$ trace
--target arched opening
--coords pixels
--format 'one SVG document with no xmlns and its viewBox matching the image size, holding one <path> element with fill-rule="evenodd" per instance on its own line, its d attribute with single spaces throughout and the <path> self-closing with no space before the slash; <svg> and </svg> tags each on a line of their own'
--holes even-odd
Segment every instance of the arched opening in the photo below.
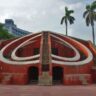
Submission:
<svg viewBox="0 0 96 96">
<path fill-rule="evenodd" d="M 53 84 L 63 84 L 63 68 L 59 67 L 53 67 L 52 70 L 52 78 Z"/>
<path fill-rule="evenodd" d="M 34 84 L 38 83 L 38 74 L 39 76 L 38 68 L 36 67 L 30 67 L 28 71 L 28 77 L 29 81 L 28 79 L 29 83 L 30 84 Z"/>
</svg>

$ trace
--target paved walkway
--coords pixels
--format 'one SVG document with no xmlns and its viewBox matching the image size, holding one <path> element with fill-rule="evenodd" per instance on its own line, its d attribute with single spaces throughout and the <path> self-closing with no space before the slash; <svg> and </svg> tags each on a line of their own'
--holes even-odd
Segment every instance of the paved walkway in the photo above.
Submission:
<svg viewBox="0 0 96 96">
<path fill-rule="evenodd" d="M 16 85 L 0 85 L 0 96 L 96 96 L 96 87 L 95 85 L 89 86 L 39 86 L 25 85 L 27 86 L 23 85 L 20 86 Z"/>
</svg>

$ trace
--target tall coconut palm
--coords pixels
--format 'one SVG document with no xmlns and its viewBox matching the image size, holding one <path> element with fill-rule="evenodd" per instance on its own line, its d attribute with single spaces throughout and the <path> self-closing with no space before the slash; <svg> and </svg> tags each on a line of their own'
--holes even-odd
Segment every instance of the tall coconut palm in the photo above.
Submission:
<svg viewBox="0 0 96 96">
<path fill-rule="evenodd" d="M 86 9 L 84 13 L 83 12 L 83 17 L 84 17 L 86 21 L 86 25 L 88 26 L 91 25 L 92 29 L 93 44 L 95 45 L 95 36 L 94 27 L 94 23 L 96 20 L 96 11 L 95 13 L 96 5 L 96 1 L 91 4 L 89 5 L 86 5 Z"/>
<path fill-rule="evenodd" d="M 66 31 L 66 35 L 68 35 L 68 20 L 70 24 L 73 24 L 75 19 L 73 16 L 70 15 L 75 12 L 72 10 L 68 10 L 67 6 L 66 8 L 65 6 L 65 16 L 63 16 L 61 20 L 61 24 L 63 24 L 65 21 Z"/>
</svg>

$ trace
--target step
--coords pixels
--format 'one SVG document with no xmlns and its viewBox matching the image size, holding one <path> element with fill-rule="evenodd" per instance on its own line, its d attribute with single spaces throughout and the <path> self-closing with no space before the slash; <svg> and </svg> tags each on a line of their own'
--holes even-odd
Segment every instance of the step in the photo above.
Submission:
<svg viewBox="0 0 96 96">
<path fill-rule="evenodd" d="M 41 76 L 39 78 L 39 85 L 52 85 L 52 78 L 49 74 L 48 72 L 43 72 Z"/>
</svg>

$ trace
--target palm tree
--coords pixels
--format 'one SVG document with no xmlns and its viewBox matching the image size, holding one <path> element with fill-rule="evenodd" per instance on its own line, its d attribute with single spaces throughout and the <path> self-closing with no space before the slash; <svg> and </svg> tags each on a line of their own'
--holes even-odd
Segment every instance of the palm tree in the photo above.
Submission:
<svg viewBox="0 0 96 96">
<path fill-rule="evenodd" d="M 84 17 L 86 21 L 86 25 L 88 26 L 91 25 L 92 29 L 93 43 L 95 46 L 95 36 L 94 27 L 94 23 L 96 20 L 96 11 L 95 13 L 96 5 L 96 1 L 91 4 L 89 5 L 86 5 L 86 9 L 84 13 L 83 12 L 83 17 Z"/>
<path fill-rule="evenodd" d="M 65 6 L 65 16 L 63 16 L 61 20 L 61 24 L 63 24 L 63 22 L 65 22 L 66 30 L 66 35 L 68 35 L 68 20 L 70 24 L 73 24 L 75 19 L 73 16 L 70 15 L 75 12 L 72 10 L 68 10 L 67 6 L 66 8 Z"/>
</svg>

